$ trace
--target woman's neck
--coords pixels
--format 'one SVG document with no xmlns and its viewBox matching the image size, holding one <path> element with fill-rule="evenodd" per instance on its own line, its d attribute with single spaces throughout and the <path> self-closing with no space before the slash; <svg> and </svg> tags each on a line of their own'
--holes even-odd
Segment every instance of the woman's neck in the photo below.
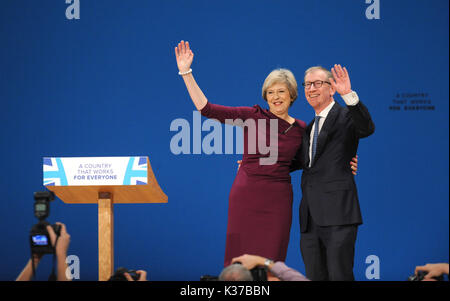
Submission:
<svg viewBox="0 0 450 301">
<path fill-rule="evenodd" d="M 283 113 L 279 114 L 281 113 L 272 112 L 271 110 L 271 114 L 272 113 L 279 118 L 284 120 L 288 122 L 288 123 L 292 123 L 292 120 L 293 118 L 289 116 L 287 112 Z"/>
</svg>

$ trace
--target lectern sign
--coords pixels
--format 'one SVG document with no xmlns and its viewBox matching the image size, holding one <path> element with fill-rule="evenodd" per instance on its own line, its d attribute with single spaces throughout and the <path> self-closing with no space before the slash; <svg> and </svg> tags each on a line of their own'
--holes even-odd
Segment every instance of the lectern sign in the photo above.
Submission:
<svg viewBox="0 0 450 301">
<path fill-rule="evenodd" d="M 44 186 L 97 186 L 120 185 L 144 185 L 148 184 L 147 167 L 147 157 L 69 157 L 61 158 L 47 157 L 43 158 L 43 182 Z"/>
</svg>

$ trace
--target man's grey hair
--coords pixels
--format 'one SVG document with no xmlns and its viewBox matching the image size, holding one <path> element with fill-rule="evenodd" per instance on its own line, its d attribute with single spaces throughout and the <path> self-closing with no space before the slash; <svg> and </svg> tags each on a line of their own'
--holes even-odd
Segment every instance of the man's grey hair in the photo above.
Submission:
<svg viewBox="0 0 450 301">
<path fill-rule="evenodd" d="M 232 264 L 222 270 L 221 274 L 219 276 L 219 281 L 253 281 L 253 278 L 250 271 L 246 268 L 240 264 Z"/>
<path fill-rule="evenodd" d="M 308 73 L 314 72 L 319 70 L 325 72 L 327 76 L 327 79 L 331 78 L 334 79 L 333 75 L 331 71 L 321 66 L 314 66 L 307 69 L 304 74 L 304 76 L 305 78 Z"/>
</svg>

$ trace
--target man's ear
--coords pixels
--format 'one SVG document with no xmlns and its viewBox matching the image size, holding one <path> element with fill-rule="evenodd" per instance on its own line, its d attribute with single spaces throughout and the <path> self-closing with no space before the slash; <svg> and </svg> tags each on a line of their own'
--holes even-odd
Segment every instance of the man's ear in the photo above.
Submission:
<svg viewBox="0 0 450 301">
<path fill-rule="evenodd" d="M 334 96 L 334 95 L 336 92 L 336 90 L 333 85 L 330 85 L 330 95 L 333 96 Z"/>
</svg>

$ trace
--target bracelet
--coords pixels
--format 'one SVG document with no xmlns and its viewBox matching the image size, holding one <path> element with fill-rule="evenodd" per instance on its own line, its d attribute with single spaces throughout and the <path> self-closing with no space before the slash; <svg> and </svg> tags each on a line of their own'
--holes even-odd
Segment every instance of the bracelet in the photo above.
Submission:
<svg viewBox="0 0 450 301">
<path fill-rule="evenodd" d="M 189 71 L 183 72 L 179 71 L 179 73 L 178 74 L 182 76 L 185 75 L 190 74 L 188 73 L 192 73 L 192 69 L 187 70 Z"/>
</svg>

